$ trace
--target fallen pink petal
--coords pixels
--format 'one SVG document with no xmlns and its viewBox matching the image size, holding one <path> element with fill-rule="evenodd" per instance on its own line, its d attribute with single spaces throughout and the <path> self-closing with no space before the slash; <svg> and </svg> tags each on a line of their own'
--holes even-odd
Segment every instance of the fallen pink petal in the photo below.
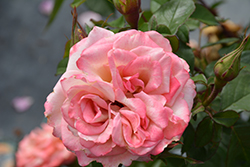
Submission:
<svg viewBox="0 0 250 167">
<path fill-rule="evenodd" d="M 12 104 L 14 108 L 17 112 L 22 112 L 26 111 L 31 107 L 34 102 L 34 99 L 32 97 L 28 96 L 22 96 L 20 97 L 16 97 L 12 100 Z"/>
<path fill-rule="evenodd" d="M 39 5 L 39 10 L 41 14 L 48 16 L 50 15 L 54 7 L 54 0 L 43 0 Z"/>
</svg>

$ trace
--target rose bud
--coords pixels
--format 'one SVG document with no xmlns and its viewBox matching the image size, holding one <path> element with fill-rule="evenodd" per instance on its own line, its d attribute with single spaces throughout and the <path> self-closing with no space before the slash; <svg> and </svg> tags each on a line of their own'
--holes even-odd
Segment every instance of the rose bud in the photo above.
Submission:
<svg viewBox="0 0 250 167">
<path fill-rule="evenodd" d="M 140 10 L 141 0 L 113 0 L 113 2 L 117 10 L 122 14 L 123 14 L 126 20 L 131 27 L 137 29 L 138 25 L 139 16 Z"/>
<path fill-rule="evenodd" d="M 218 84 L 222 86 L 223 87 L 226 83 L 227 82 L 232 80 L 237 77 L 241 69 L 240 64 L 240 60 L 241 54 L 245 46 L 248 37 L 246 37 L 238 48 L 231 52 L 226 55 L 217 61 L 214 67 L 214 71 L 216 78 L 216 84 Z"/>
</svg>

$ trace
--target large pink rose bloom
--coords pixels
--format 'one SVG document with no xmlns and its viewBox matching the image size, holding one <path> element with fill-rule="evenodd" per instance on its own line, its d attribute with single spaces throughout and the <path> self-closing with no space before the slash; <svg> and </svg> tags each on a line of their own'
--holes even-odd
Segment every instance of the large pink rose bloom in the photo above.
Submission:
<svg viewBox="0 0 250 167">
<path fill-rule="evenodd" d="M 30 134 L 24 137 L 19 143 L 18 149 L 16 155 L 16 166 L 19 167 L 46 167 L 59 166 L 64 164 L 68 164 L 72 163 L 75 159 L 75 155 L 66 149 L 61 140 L 57 138 L 52 135 L 53 128 L 46 124 L 42 124 L 42 130 L 41 128 L 37 128 L 33 130 Z"/>
<path fill-rule="evenodd" d="M 110 31 L 98 27 L 94 27 L 89 36 L 76 44 L 71 48 L 69 61 L 67 69 L 56 85 L 53 92 L 49 95 L 45 104 L 45 115 L 48 119 L 48 123 L 54 127 L 54 135 L 60 138 L 68 149 L 76 153 L 80 165 L 84 166 L 95 160 L 101 163 L 106 167 L 117 167 L 120 163 L 127 166 L 131 164 L 132 160 L 150 160 L 150 155 L 156 155 L 160 153 L 173 141 L 179 140 L 190 119 L 190 113 L 195 95 L 195 86 L 189 75 L 189 66 L 184 60 L 172 53 L 171 45 L 168 40 L 158 33 L 154 31 L 142 32 L 135 30 L 130 30 L 115 34 Z"/>
</svg>

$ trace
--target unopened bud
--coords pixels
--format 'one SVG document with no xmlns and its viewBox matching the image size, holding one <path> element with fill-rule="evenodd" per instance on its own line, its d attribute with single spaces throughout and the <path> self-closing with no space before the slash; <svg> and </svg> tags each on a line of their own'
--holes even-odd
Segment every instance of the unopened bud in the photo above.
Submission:
<svg viewBox="0 0 250 167">
<path fill-rule="evenodd" d="M 240 60 L 241 54 L 243 50 L 248 39 L 248 37 L 246 37 L 238 48 L 231 52 L 226 55 L 217 61 L 214 67 L 214 71 L 216 78 L 217 82 L 223 82 L 221 83 L 222 85 L 226 84 L 226 82 L 230 81 L 237 77 L 241 69 L 240 64 Z"/>
<path fill-rule="evenodd" d="M 137 30 L 139 17 L 140 10 L 141 0 L 113 0 L 113 2 L 117 10 L 124 16 L 126 20 L 132 28 L 136 28 Z"/>
</svg>

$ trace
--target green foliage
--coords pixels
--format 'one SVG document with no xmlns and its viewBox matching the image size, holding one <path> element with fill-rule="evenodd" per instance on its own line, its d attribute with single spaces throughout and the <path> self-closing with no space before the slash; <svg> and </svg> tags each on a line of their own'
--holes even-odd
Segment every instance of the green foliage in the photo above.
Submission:
<svg viewBox="0 0 250 167">
<path fill-rule="evenodd" d="M 160 7 L 158 10 L 152 12 L 156 18 L 158 23 L 166 25 L 169 29 L 171 34 L 175 34 L 180 26 L 184 23 L 193 12 L 195 8 L 195 6 L 192 0 L 172 0 L 168 1 L 162 5 Z"/>
<path fill-rule="evenodd" d="M 106 0 L 86 0 L 85 4 L 89 9 L 102 15 L 102 16 L 106 16 L 110 15 L 110 14 L 115 12 L 115 8 L 113 4 Z"/>
<path fill-rule="evenodd" d="M 228 111 L 216 113 L 217 114 L 213 115 L 213 120 L 217 123 L 223 125 L 227 127 L 230 127 L 234 125 L 235 123 L 239 118 L 239 114 L 237 112 L 230 110 Z"/>
<path fill-rule="evenodd" d="M 227 154 L 227 159 L 226 163 L 228 167 L 242 166 L 245 167 L 250 166 L 250 132 L 249 134 L 250 125 L 248 124 L 246 125 L 241 125 L 233 127 L 232 128 L 232 133 L 230 143 Z"/>
<path fill-rule="evenodd" d="M 86 1 L 87 0 L 73 0 L 75 1 L 71 3 L 71 7 L 73 8 L 76 7 L 76 8 L 80 6 L 80 5 Z"/>
<path fill-rule="evenodd" d="M 211 141 L 213 134 L 213 124 L 212 120 L 207 117 L 205 117 L 199 124 L 196 130 L 195 137 L 195 144 L 197 147 L 201 147 L 206 145 Z"/>
<path fill-rule="evenodd" d="M 218 44 L 225 44 L 238 42 L 240 40 L 237 38 L 226 38 L 222 39 L 218 41 L 212 43 L 208 43 L 201 47 L 204 48 L 210 46 L 212 46 Z"/>
<path fill-rule="evenodd" d="M 64 73 L 66 71 L 67 65 L 69 58 L 67 57 L 65 58 L 64 58 L 59 62 L 57 67 L 57 71 L 55 75 L 60 75 Z"/>
<path fill-rule="evenodd" d="M 194 55 L 191 48 L 185 44 L 186 43 L 180 41 L 180 43 L 178 51 L 176 53 L 177 55 L 185 60 L 186 60 L 190 67 L 190 72 L 193 73 L 194 69 Z"/>
<path fill-rule="evenodd" d="M 222 109 L 225 110 L 234 110 L 239 112 L 242 111 L 250 111 L 250 105 L 249 101 L 250 97 L 250 88 L 249 90 L 250 83 L 250 79 L 249 81 L 250 76 L 250 72 L 248 71 L 242 71 L 235 79 L 227 84 L 224 88 L 221 93 L 221 101 Z"/>
<path fill-rule="evenodd" d="M 217 25 L 219 24 L 212 13 L 207 9 L 203 6 L 199 4 L 195 4 L 196 8 L 194 12 L 190 17 L 194 19 L 196 19 L 208 25 Z"/>
</svg>

